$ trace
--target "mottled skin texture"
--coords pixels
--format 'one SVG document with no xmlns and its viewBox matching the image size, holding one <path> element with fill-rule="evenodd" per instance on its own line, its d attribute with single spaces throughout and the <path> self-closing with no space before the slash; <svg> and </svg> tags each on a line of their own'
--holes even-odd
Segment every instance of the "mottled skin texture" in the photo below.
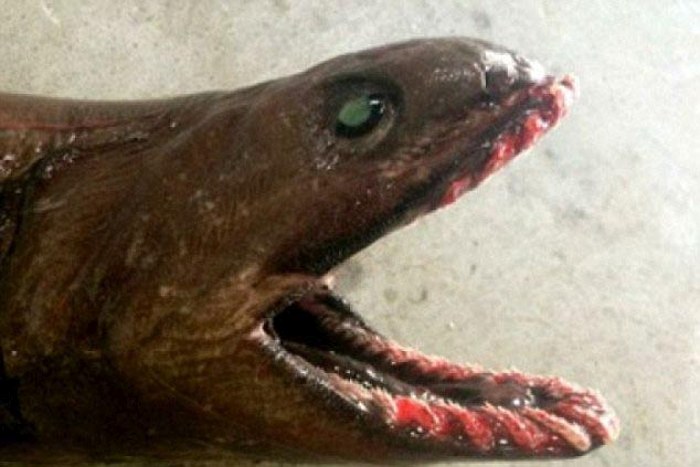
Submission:
<svg viewBox="0 0 700 467">
<path fill-rule="evenodd" d="M 358 415 L 340 396 L 314 390 L 314 383 L 292 373 L 254 338 L 262 319 L 319 285 L 319 275 L 381 235 L 440 205 L 449 182 L 470 173 L 477 183 L 487 161 L 485 152 L 476 150 L 490 128 L 510 117 L 491 103 L 541 77 L 528 61 L 495 46 L 471 40 L 448 39 L 411 42 L 334 59 L 304 73 L 241 90 L 137 103 L 92 103 L 0 94 L 0 230 L 0 333 L 6 388 L 12 388 L 0 409 L 0 423 L 17 428 L 0 449 L 17 458 L 42 459 L 65 452 L 101 455 L 194 456 L 236 448 L 269 456 L 399 459 L 414 457 L 416 451 L 385 435 L 375 421 Z M 340 104 L 357 93 L 381 93 L 389 98 L 385 116 L 375 130 L 361 138 L 345 139 L 334 134 L 334 121 Z M 420 457 L 442 457 L 427 450 Z"/>
</svg>

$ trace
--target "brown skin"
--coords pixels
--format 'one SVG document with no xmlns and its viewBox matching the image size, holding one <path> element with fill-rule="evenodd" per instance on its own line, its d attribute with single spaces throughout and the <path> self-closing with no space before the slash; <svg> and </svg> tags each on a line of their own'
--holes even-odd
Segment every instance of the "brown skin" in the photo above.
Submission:
<svg viewBox="0 0 700 467">
<path fill-rule="evenodd" d="M 266 315 L 318 285 L 318 275 L 383 234 L 438 206 L 444 186 L 460 172 L 479 173 L 486 160 L 476 148 L 487 130 L 509 116 L 487 104 L 537 79 L 528 61 L 495 46 L 472 40 L 448 39 L 412 42 L 341 57 L 299 74 L 244 90 L 141 103 L 93 103 L 0 95 L 0 154 L 14 154 L 13 162 L 0 167 L 0 336 L 6 381 L 17 382 L 16 403 L 5 403 L 0 423 L 24 427 L 0 449 L 29 460 L 61 452 L 90 452 L 100 455 L 198 456 L 233 448 L 275 455 L 382 459 L 407 457 L 407 452 L 331 395 L 320 397 L 305 379 L 295 378 L 250 336 Z M 389 96 L 384 120 L 366 136 L 348 139 L 335 135 L 335 119 L 341 105 L 350 97 L 367 92 Z M 458 168 L 452 163 L 458 149 L 462 158 Z"/>
</svg>

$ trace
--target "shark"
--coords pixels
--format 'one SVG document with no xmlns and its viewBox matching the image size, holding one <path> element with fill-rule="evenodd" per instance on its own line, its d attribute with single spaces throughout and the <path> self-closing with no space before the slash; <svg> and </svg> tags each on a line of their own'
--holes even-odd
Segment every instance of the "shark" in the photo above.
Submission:
<svg viewBox="0 0 700 467">
<path fill-rule="evenodd" d="M 147 101 L 104 102 L 0 93 L 0 457 L 24 461 L 95 458 L 201 459 L 238 451 L 265 458 L 340 460 L 382 463 L 467 459 L 552 458 L 579 456 L 616 439 L 621 423 L 600 394 L 555 377 L 485 369 L 477 365 L 455 363 L 408 348 L 376 332 L 333 288 L 333 271 L 355 253 L 394 230 L 450 204 L 535 143 L 566 115 L 577 96 L 578 82 L 570 75 L 555 78 L 536 62 L 503 47 L 476 39 L 448 37 L 412 40 L 340 56 L 297 74 L 232 91 L 219 91 Z"/>
</svg>

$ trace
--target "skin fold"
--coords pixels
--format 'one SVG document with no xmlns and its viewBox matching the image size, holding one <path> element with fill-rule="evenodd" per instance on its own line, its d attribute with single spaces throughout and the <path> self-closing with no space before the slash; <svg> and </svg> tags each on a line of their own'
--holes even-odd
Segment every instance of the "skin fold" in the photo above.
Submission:
<svg viewBox="0 0 700 467">
<path fill-rule="evenodd" d="M 616 437 L 615 416 L 597 395 L 559 381 L 490 373 L 446 363 L 421 385 L 457 400 L 472 388 L 486 399 L 452 410 L 417 397 L 414 386 L 387 370 L 379 384 L 389 393 L 367 391 L 330 373 L 328 360 L 365 372 L 401 356 L 437 367 L 436 361 L 379 338 L 332 294 L 328 284 L 332 268 L 382 235 L 452 201 L 530 145 L 565 113 L 575 89 L 571 78 L 556 80 L 545 75 L 540 66 L 498 46 L 471 39 L 452 38 L 410 41 L 339 57 L 292 76 L 231 92 L 217 92 L 144 102 L 89 102 L 0 94 L 0 458 L 24 460 L 137 456 L 184 459 L 223 456 L 233 450 L 271 458 L 360 460 L 380 462 L 463 457 L 551 457 L 580 455 Z M 344 323 L 323 326 L 349 329 L 352 355 L 372 349 L 382 358 L 370 363 L 331 352 L 310 347 L 306 341 L 324 333 L 298 320 L 300 316 L 333 318 Z M 519 394 L 541 386 L 574 402 L 559 407 L 550 393 L 519 423 L 527 425 L 529 442 L 509 428 Z M 338 117 L 359 119 L 366 127 L 345 127 Z M 485 422 L 489 436 L 474 436 L 476 423 Z M 465 421 L 473 408 L 482 422 Z M 369 97 L 374 107 L 362 107 Z"/>
</svg>

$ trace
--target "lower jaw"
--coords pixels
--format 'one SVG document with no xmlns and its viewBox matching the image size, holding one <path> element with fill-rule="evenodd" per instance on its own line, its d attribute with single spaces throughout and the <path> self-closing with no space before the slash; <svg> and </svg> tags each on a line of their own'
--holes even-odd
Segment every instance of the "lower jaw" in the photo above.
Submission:
<svg viewBox="0 0 700 467">
<path fill-rule="evenodd" d="M 272 318 L 265 324 L 266 346 L 295 378 L 310 379 L 309 390 L 317 392 L 318 399 L 326 401 L 340 400 L 373 430 L 378 428 L 387 443 L 405 451 L 419 451 L 427 458 L 459 456 L 497 458 L 569 457 L 583 454 L 614 439 L 619 429 L 615 415 L 595 392 L 579 388 L 555 377 L 534 376 L 516 372 L 490 372 L 476 366 L 458 365 L 437 357 L 428 356 L 384 338 L 370 329 L 329 292 L 325 290 L 307 295 L 293 304 L 287 327 L 294 326 L 294 318 L 309 327 L 308 317 L 317 318 L 323 329 L 314 329 L 315 335 L 326 333 L 323 341 L 303 343 L 304 335 L 291 336 L 289 330 L 274 329 Z M 333 404 L 329 402 L 328 410 L 334 411 Z"/>
</svg>

